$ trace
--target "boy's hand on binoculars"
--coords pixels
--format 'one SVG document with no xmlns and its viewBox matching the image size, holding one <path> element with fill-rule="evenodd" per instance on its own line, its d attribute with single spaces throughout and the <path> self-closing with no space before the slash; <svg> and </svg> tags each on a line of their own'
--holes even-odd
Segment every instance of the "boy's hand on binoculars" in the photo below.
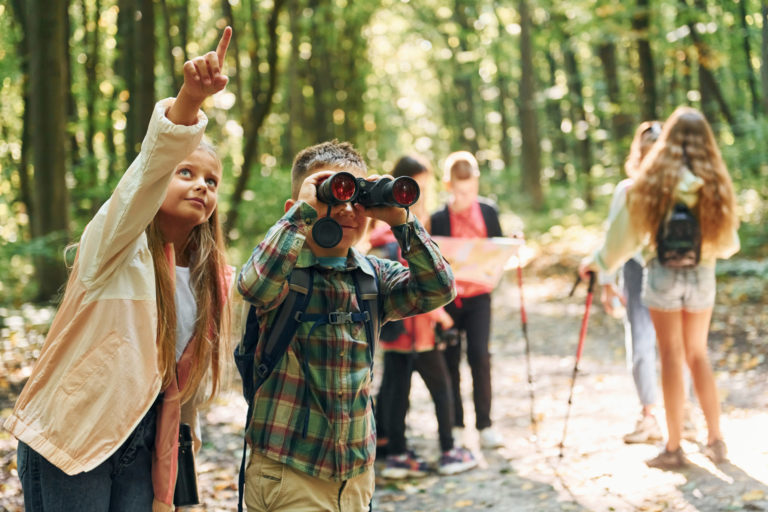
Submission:
<svg viewBox="0 0 768 512">
<path fill-rule="evenodd" d="M 379 207 L 368 207 L 363 209 L 363 214 L 368 217 L 386 222 L 389 226 L 397 226 L 406 223 L 407 219 L 407 213 L 404 208 L 393 206 L 381 206 Z M 366 181 L 375 182 L 382 178 L 391 180 L 393 178 L 387 175 L 383 176 L 377 174 L 373 174 L 366 177 Z"/>
<path fill-rule="evenodd" d="M 405 224 L 408 219 L 406 209 L 404 208 L 393 206 L 388 206 L 384 207 L 370 207 L 362 209 L 365 216 L 385 222 L 392 227 Z"/>
<path fill-rule="evenodd" d="M 306 177 L 300 188 L 297 200 L 303 201 L 311 206 L 317 211 L 319 215 L 324 215 L 327 208 L 326 204 L 319 201 L 317 194 L 317 187 L 325 180 L 334 174 L 337 171 L 329 170 L 323 170 Z"/>
</svg>

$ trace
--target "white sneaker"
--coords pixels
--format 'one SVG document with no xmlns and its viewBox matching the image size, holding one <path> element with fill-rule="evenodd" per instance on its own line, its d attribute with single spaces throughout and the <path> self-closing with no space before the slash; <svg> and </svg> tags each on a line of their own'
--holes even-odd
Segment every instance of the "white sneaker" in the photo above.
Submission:
<svg viewBox="0 0 768 512">
<path fill-rule="evenodd" d="M 491 427 L 483 429 L 479 432 L 480 442 L 481 448 L 492 449 L 500 448 L 504 446 L 504 442 L 500 434 Z"/>
<path fill-rule="evenodd" d="M 637 423 L 634 431 L 625 435 L 623 439 L 625 443 L 629 444 L 638 443 L 654 443 L 662 440 L 662 433 L 657 421 L 653 415 L 642 416 Z"/>
<path fill-rule="evenodd" d="M 442 475 L 454 475 L 471 469 L 477 466 L 478 462 L 470 451 L 462 447 L 456 447 L 443 453 L 439 461 L 438 469 L 438 473 Z"/>
</svg>

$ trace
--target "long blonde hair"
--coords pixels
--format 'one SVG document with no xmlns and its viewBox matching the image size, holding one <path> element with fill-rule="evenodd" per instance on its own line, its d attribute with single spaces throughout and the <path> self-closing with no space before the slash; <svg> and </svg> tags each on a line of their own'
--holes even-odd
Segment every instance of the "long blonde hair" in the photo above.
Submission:
<svg viewBox="0 0 768 512">
<path fill-rule="evenodd" d="M 229 310 L 225 293 L 228 287 L 225 282 L 226 260 L 223 234 L 216 207 L 208 220 L 193 229 L 183 250 L 189 262 L 192 289 L 196 298 L 197 312 L 193 336 L 193 361 L 189 377 L 185 386 L 181 391 L 181 402 L 185 402 L 195 395 L 200 384 L 210 368 L 210 398 L 216 394 L 221 384 L 225 359 L 229 354 Z M 176 334 L 175 289 L 172 282 L 168 263 L 165 256 L 165 240 L 155 220 L 147 228 L 148 243 L 154 262 L 158 318 L 157 335 L 158 361 L 162 374 L 162 388 L 166 389 L 171 382 L 176 379 L 176 360 L 175 356 Z M 213 150 L 203 143 L 198 149 Z"/>
<path fill-rule="evenodd" d="M 643 158 L 646 156 L 653 144 L 658 138 L 661 132 L 661 123 L 657 121 L 643 121 L 637 128 L 630 146 L 630 150 L 625 165 L 625 172 L 629 178 L 635 178 Z"/>
<path fill-rule="evenodd" d="M 637 178 L 628 193 L 628 208 L 635 229 L 643 237 L 649 237 L 652 247 L 656 244 L 655 236 L 659 225 L 673 204 L 682 169 L 686 167 L 703 181 L 695 211 L 701 227 L 702 241 L 702 252 L 709 254 L 716 253 L 719 248 L 727 246 L 739 222 L 735 210 L 735 196 L 732 182 L 715 141 L 711 128 L 702 114 L 691 107 L 678 107 L 664 124 L 660 136 L 640 165 Z"/>
</svg>

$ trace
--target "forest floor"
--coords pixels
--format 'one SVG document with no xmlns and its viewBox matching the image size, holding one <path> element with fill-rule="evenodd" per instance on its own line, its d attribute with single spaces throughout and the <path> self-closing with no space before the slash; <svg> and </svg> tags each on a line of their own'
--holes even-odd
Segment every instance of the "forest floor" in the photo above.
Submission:
<svg viewBox="0 0 768 512">
<path fill-rule="evenodd" d="M 768 312 L 765 307 L 766 285 L 762 272 L 734 271 L 718 277 L 718 297 L 710 337 L 710 354 L 723 404 L 722 428 L 729 451 L 730 462 L 716 466 L 699 452 L 707 436 L 702 416 L 696 407 L 699 442 L 683 442 L 691 466 L 676 472 L 648 468 L 643 462 L 656 454 L 661 446 L 624 444 L 621 437 L 633 428 L 640 409 L 626 362 L 622 322 L 603 313 L 596 295 L 573 396 L 564 449 L 559 455 L 586 291 L 584 285 L 568 298 L 578 260 L 570 259 L 567 248 L 553 245 L 542 252 L 534 248 L 524 272 L 524 288 L 534 385 L 534 414 L 539 428 L 535 436 L 531 424 L 531 406 L 519 310 L 519 292 L 514 272 L 508 272 L 494 295 L 493 356 L 493 424 L 505 438 L 505 446 L 497 450 L 480 450 L 474 428 L 466 429 L 464 443 L 478 456 L 481 466 L 469 472 L 451 477 L 430 476 L 397 482 L 378 478 L 373 510 L 388 512 L 487 510 L 510 511 L 697 511 L 768 510 Z M 221 397 L 204 415 L 204 446 L 198 459 L 199 481 L 205 511 L 236 511 L 236 480 L 240 461 L 245 404 L 236 390 Z M 21 324 L 6 321 L 0 354 L 0 421 L 7 417 L 41 340 L 33 324 L 47 322 L 46 312 L 32 311 Z M 432 403 L 422 381 L 415 376 L 407 422 L 410 442 L 417 452 L 433 461 L 438 458 L 437 429 Z M 0 433 L 0 511 L 18 512 L 24 509 L 15 468 L 15 440 L 4 431 Z M 464 364 L 462 386 L 467 425 L 474 425 L 470 373 Z M 751 268 L 752 263 L 736 261 L 730 269 Z M 663 407 L 657 413 L 663 427 Z"/>
</svg>

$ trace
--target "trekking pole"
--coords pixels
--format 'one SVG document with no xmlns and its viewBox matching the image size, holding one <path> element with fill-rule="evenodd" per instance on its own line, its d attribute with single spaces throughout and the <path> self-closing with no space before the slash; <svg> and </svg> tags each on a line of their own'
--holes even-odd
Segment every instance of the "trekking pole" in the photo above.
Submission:
<svg viewBox="0 0 768 512">
<path fill-rule="evenodd" d="M 537 421 L 535 415 L 535 409 L 534 386 L 531 362 L 530 344 L 527 329 L 527 317 L 524 305 L 523 285 L 522 276 L 522 263 L 518 254 L 517 276 L 519 288 L 521 321 L 522 327 L 522 331 L 525 343 L 525 352 L 527 372 L 527 378 L 529 390 L 530 402 L 530 423 L 534 436 L 536 436 L 538 429 Z"/>
<path fill-rule="evenodd" d="M 575 383 L 578 371 L 578 367 L 583 349 L 591 305 L 593 297 L 593 292 L 595 281 L 595 272 L 589 271 L 589 282 L 586 301 L 585 312 L 582 320 L 575 362 L 572 375 L 568 404 L 564 425 L 563 436 L 560 446 L 559 458 L 563 458 L 563 452 L 567 431 L 567 427 L 570 414 Z M 579 275 L 569 295 L 572 296 L 581 280 Z"/>
</svg>

